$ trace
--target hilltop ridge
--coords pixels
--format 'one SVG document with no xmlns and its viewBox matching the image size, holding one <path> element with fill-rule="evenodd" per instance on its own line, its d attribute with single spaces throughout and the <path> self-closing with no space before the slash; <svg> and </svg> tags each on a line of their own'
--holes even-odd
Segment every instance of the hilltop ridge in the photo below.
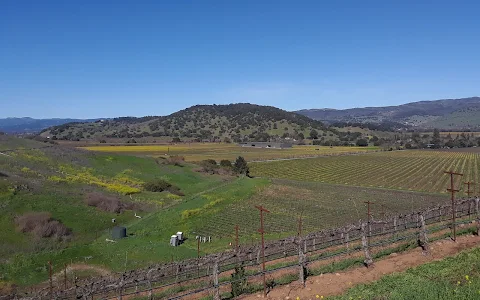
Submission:
<svg viewBox="0 0 480 300">
<path fill-rule="evenodd" d="M 181 138 L 214 141 L 222 141 L 229 140 L 235 142 L 245 141 L 250 139 L 258 141 L 290 137 L 302 139 L 309 136 L 310 131 L 314 129 L 320 133 L 325 133 L 330 131 L 322 122 L 314 120 L 302 115 L 269 106 L 263 106 L 245 103 L 223 105 L 197 105 L 179 111 L 167 116 L 125 117 L 98 121 L 91 123 L 71 123 L 52 127 L 42 132 L 42 136 L 53 136 L 57 139 L 73 140 L 115 138 L 169 137 L 170 138 Z M 334 136 L 334 132 L 329 132 Z"/>
</svg>

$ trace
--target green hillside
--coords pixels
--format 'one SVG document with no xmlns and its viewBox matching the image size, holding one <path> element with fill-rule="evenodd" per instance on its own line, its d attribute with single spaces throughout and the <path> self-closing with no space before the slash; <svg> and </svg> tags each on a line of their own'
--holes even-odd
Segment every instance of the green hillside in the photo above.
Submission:
<svg viewBox="0 0 480 300">
<path fill-rule="evenodd" d="M 298 114 L 289 112 L 273 107 L 248 104 L 231 104 L 229 105 L 198 105 L 177 112 L 165 117 L 148 117 L 138 118 L 128 117 L 109 120 L 102 120 L 92 123 L 72 123 L 53 127 L 41 133 L 43 137 L 49 136 L 56 139 L 65 140 L 80 140 L 91 139 L 98 140 L 112 138 L 122 138 L 126 139 L 148 137 L 159 137 L 178 138 L 194 140 L 222 141 L 226 139 L 236 142 L 252 140 L 263 141 L 288 137 L 301 139 L 310 135 L 310 131 L 314 129 L 321 134 L 330 131 L 320 122 Z"/>
<path fill-rule="evenodd" d="M 105 252 L 106 238 L 111 238 L 109 231 L 115 224 L 125 225 L 130 227 L 154 213 L 166 211 L 179 203 L 185 202 L 184 207 L 196 207 L 199 193 L 230 184 L 235 178 L 201 174 L 193 170 L 196 166 L 185 163 L 181 166 L 169 165 L 152 159 L 118 155 L 106 155 L 56 146 L 50 146 L 30 140 L 0 136 L 0 206 L 2 210 L 0 217 L 0 281 L 12 281 L 22 285 L 46 280 L 48 276 L 46 265 L 48 260 L 52 260 L 56 268 L 66 263 L 81 262 L 90 257 L 89 263 L 105 265 L 109 268 L 118 269 L 117 255 L 124 257 L 129 248 L 142 252 L 138 245 L 149 246 L 149 231 L 159 236 L 157 250 L 161 252 L 169 248 L 166 240 L 172 231 L 182 229 L 191 230 L 187 222 L 178 223 L 165 221 L 154 224 L 161 227 L 155 230 L 144 227 L 135 232 L 144 238 L 132 239 L 122 245 L 116 244 L 112 251 Z M 165 180 L 177 186 L 180 191 L 155 193 L 144 190 L 143 183 L 157 178 Z M 163 260 L 168 255 L 153 256 L 149 253 L 128 263 L 129 268 L 152 261 Z M 248 191 L 253 189 L 257 182 L 245 183 L 241 181 L 231 187 L 235 190 L 243 190 L 240 195 L 248 195 Z M 178 253 L 179 257 L 194 256 L 195 246 L 191 247 L 185 247 Z M 90 200 L 99 201 L 104 205 L 92 206 Z M 122 268 L 126 264 L 122 258 Z M 144 218 L 138 219 L 136 213 Z M 226 194 L 231 189 L 225 188 Z"/>
</svg>

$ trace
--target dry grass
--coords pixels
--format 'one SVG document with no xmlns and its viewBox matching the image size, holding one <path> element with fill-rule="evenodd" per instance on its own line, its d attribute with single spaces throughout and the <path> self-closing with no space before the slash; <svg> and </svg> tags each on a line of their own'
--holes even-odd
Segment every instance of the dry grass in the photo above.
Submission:
<svg viewBox="0 0 480 300">
<path fill-rule="evenodd" d="M 59 221 L 52 218 L 50 213 L 46 212 L 31 212 L 15 218 L 15 223 L 19 231 L 25 233 L 32 233 L 34 237 L 39 238 L 46 238 L 53 237 L 59 239 L 63 239 L 71 235 L 71 230 L 64 225 Z"/>
</svg>

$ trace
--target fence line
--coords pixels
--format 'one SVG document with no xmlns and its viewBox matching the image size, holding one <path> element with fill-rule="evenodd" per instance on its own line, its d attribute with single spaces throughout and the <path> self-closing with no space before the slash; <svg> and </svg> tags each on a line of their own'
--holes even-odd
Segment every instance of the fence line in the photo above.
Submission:
<svg viewBox="0 0 480 300">
<path fill-rule="evenodd" d="M 68 289 L 59 282 L 52 292 L 49 287 L 34 291 L 23 292 L 17 291 L 7 296 L 0 296 L 0 300 L 19 299 L 108 299 L 137 296 L 141 295 L 152 299 L 155 293 L 164 293 L 164 298 L 170 293 L 170 299 L 177 299 L 195 294 L 209 293 L 219 300 L 220 290 L 238 281 L 247 281 L 264 274 L 259 267 L 261 247 L 255 246 L 241 246 L 235 251 L 228 251 L 166 264 L 159 264 L 146 268 L 134 270 L 109 276 L 93 278 L 74 283 Z M 416 240 L 427 255 L 428 253 L 428 234 L 451 227 L 452 205 L 444 205 L 423 210 L 366 222 L 361 220 L 357 223 L 338 228 L 319 231 L 302 236 L 295 236 L 265 243 L 265 257 L 267 264 L 266 274 L 273 274 L 282 270 L 298 270 L 299 281 L 303 283 L 308 273 L 308 265 L 344 255 L 358 255 L 363 252 L 365 266 L 373 265 L 372 249 L 387 246 L 403 241 Z M 478 198 L 459 200 L 454 207 L 458 219 L 457 224 L 468 223 L 474 218 L 477 222 L 477 234 L 479 229 L 480 214 Z M 232 275 L 239 265 L 245 269 L 246 274 L 241 279 L 233 279 Z M 186 292 L 181 294 L 181 290 Z"/>
</svg>

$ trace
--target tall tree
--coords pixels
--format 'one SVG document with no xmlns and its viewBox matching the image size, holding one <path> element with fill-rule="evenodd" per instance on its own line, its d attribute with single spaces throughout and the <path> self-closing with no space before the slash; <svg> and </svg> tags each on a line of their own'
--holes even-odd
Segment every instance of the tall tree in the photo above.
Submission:
<svg viewBox="0 0 480 300">
<path fill-rule="evenodd" d="M 245 160 L 242 156 L 239 156 L 236 160 L 234 166 L 234 171 L 239 174 L 249 175 L 249 168 L 246 161 Z"/>
</svg>

